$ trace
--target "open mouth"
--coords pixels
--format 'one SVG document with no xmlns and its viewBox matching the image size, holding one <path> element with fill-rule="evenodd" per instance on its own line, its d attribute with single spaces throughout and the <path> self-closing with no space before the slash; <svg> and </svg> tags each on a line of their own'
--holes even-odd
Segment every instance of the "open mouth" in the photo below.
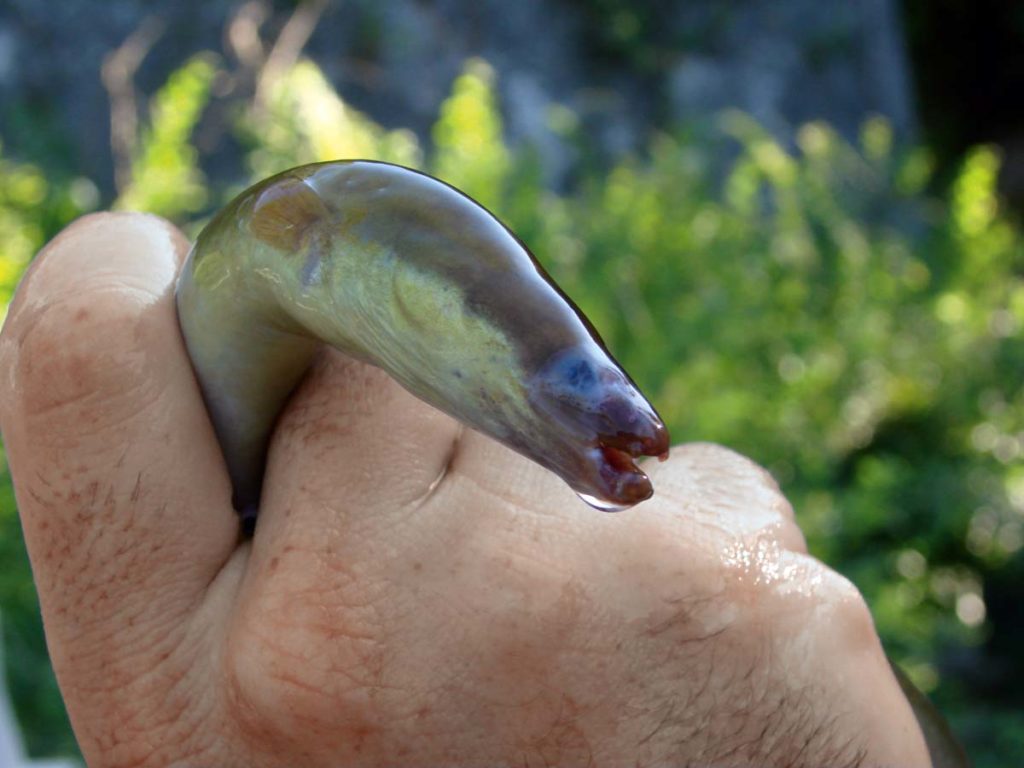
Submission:
<svg viewBox="0 0 1024 768">
<path fill-rule="evenodd" d="M 528 399 L 539 418 L 536 424 L 538 439 L 527 449 L 539 456 L 539 462 L 554 469 L 588 504 L 607 511 L 624 509 L 652 497 L 652 483 L 636 463 L 637 458 L 647 456 L 668 457 L 669 433 L 655 410 L 621 369 L 602 349 L 592 345 L 567 348 L 551 356 L 529 380 Z"/>
<path fill-rule="evenodd" d="M 587 503 L 607 511 L 626 509 L 653 496 L 653 487 L 647 475 L 636 465 L 636 459 L 642 456 L 656 456 L 663 461 L 668 455 L 668 435 L 662 426 L 653 437 L 645 438 L 630 434 L 621 434 L 614 436 L 600 436 L 595 447 L 589 449 L 585 452 L 593 493 L 581 493 Z"/>
</svg>

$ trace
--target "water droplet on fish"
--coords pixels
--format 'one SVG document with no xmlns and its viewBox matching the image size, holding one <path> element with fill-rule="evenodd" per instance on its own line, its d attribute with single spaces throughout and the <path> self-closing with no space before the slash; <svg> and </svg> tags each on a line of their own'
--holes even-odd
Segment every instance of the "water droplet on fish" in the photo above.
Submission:
<svg viewBox="0 0 1024 768">
<path fill-rule="evenodd" d="M 606 512 L 616 512 L 628 509 L 634 505 L 622 504 L 618 504 L 583 493 L 577 493 L 578 497 L 593 508 Z"/>
</svg>

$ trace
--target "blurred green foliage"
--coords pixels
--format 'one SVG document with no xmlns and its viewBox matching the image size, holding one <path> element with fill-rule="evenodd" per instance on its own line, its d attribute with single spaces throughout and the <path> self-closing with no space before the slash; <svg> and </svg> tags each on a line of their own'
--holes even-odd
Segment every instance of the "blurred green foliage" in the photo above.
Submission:
<svg viewBox="0 0 1024 768">
<path fill-rule="evenodd" d="M 493 71 L 484 61 L 469 61 L 440 112 L 427 148 L 409 131 L 384 129 L 343 102 L 314 63 L 303 59 L 269 86 L 260 103 L 235 104 L 233 130 L 254 180 L 303 162 L 341 157 L 384 159 L 426 169 L 469 192 L 498 213 L 523 238 L 601 330 L 608 344 L 662 411 L 677 439 L 722 441 L 769 467 L 793 502 L 813 553 L 851 578 L 866 595 L 889 651 L 953 719 L 980 768 L 1005 765 L 1010 755 L 1024 755 L 1023 666 L 1017 610 L 1024 580 L 1024 240 L 994 192 L 1000 154 L 984 145 L 969 152 L 948 191 L 933 188 L 927 150 L 895 147 L 888 123 L 878 118 L 865 122 L 859 142 L 851 144 L 820 122 L 801 127 L 794 148 L 783 147 L 744 114 L 724 114 L 716 124 L 653 138 L 647 152 L 605 169 L 583 169 L 570 194 L 544 188 L 534 153 L 504 144 Z M 133 180 L 115 204 L 160 213 L 194 229 L 193 214 L 210 211 L 245 185 L 205 180 L 190 136 L 209 99 L 218 62 L 204 55 L 188 61 L 157 95 L 133 165 Z M 46 660 L 29 571 L 6 472 L 0 485 L 0 584 L 12 687 L 34 753 L 68 752 L 72 743 Z M 4 303 L 31 255 L 68 220 L 98 204 L 95 188 L 86 180 L 45 176 L 34 166 L 0 158 L 0 289 Z"/>
<path fill-rule="evenodd" d="M 340 158 L 370 158 L 412 166 L 421 165 L 421 152 L 413 132 L 405 130 L 388 131 L 345 103 L 334 90 L 318 67 L 311 61 L 303 60 L 271 83 L 263 101 L 247 106 L 238 121 L 238 135 L 248 147 L 247 163 L 251 181 L 263 178 L 295 165 Z"/>
<path fill-rule="evenodd" d="M 113 205 L 118 209 L 150 211 L 175 220 L 200 210 L 207 201 L 207 191 L 197 166 L 198 154 L 190 142 L 193 130 L 209 98 L 210 87 L 216 71 L 215 58 L 210 55 L 196 55 L 174 73 L 153 100 L 149 122 L 141 137 L 138 151 L 132 162 L 132 181 Z"/>
</svg>

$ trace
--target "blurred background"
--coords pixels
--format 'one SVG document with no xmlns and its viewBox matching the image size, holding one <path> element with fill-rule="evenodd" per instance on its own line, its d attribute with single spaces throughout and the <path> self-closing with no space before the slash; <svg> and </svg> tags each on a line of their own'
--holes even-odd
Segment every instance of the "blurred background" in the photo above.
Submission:
<svg viewBox="0 0 1024 768">
<path fill-rule="evenodd" d="M 713 439 L 769 467 L 793 502 L 813 553 L 854 581 L 867 597 L 889 653 L 950 718 L 979 768 L 1024 764 L 1024 252 L 1024 4 L 991 0 L 643 0 L 338 0 L 334 2 L 82 0 L 0 0 L 0 306 L 5 307 L 23 269 L 42 244 L 77 215 L 109 207 L 153 211 L 195 234 L 212 212 L 253 180 L 302 162 L 348 157 L 380 158 L 422 168 L 464 189 L 509 222 L 596 324 L 614 352 L 666 417 L 676 441 Z M 9 476 L 0 474 L 0 606 L 8 685 L 28 750 L 34 757 L 77 754 L 49 664 Z"/>
</svg>

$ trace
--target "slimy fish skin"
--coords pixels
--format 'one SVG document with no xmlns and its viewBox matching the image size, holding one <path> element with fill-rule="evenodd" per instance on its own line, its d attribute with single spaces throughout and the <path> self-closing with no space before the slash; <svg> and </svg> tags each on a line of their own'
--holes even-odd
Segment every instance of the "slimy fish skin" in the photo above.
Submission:
<svg viewBox="0 0 1024 768">
<path fill-rule="evenodd" d="M 525 245 L 490 213 L 461 192 L 425 174 L 394 165 L 367 161 L 337 161 L 294 168 L 255 185 L 230 202 L 200 233 L 179 278 L 177 301 L 180 325 L 233 483 L 235 508 L 248 517 L 258 508 L 267 447 L 278 414 L 309 366 L 318 345 L 324 342 L 355 358 L 380 367 L 416 396 L 556 473 L 587 502 L 601 509 L 624 509 L 652 496 L 653 486 L 634 460 L 641 456 L 667 456 L 670 439 L 661 418 L 606 349 L 593 327 L 544 271 Z"/>
</svg>

